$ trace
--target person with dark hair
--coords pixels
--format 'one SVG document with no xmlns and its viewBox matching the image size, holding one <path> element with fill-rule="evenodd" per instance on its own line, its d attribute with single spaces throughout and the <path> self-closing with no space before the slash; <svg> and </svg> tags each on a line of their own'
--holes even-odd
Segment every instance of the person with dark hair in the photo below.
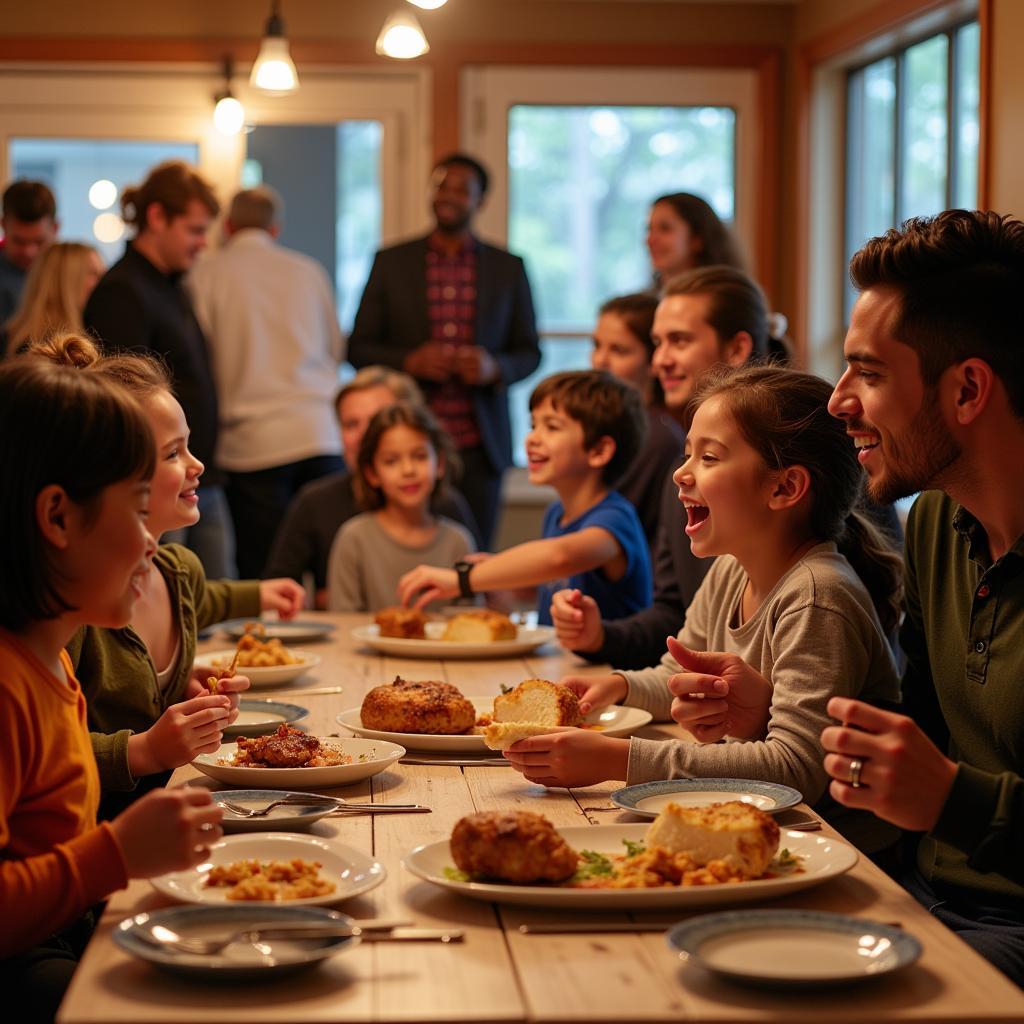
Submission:
<svg viewBox="0 0 1024 1024">
<path fill-rule="evenodd" d="M 278 244 L 284 213 L 281 197 L 267 185 L 239 191 L 231 201 L 225 221 L 226 244 L 195 267 L 186 282 L 197 316 L 209 344 L 221 415 L 217 455 L 219 467 L 227 473 L 226 492 L 234 524 L 239 576 L 246 578 L 263 575 L 273 541 L 292 497 L 307 483 L 344 469 L 331 403 L 345 344 L 338 324 L 333 285 L 318 261 Z"/>
<path fill-rule="evenodd" d="M 767 339 L 767 308 L 761 288 L 746 274 L 731 267 L 715 266 L 695 270 L 674 279 L 665 296 L 657 303 L 651 331 L 654 348 L 651 366 L 662 392 L 667 412 L 680 423 L 699 376 L 719 363 L 737 367 L 764 353 Z M 657 532 L 653 549 L 654 599 L 650 606 L 613 622 L 603 622 L 593 597 L 577 589 L 564 589 L 553 594 L 551 613 L 560 644 L 589 661 L 637 669 L 656 663 L 663 653 L 665 637 L 678 631 L 693 597 L 712 562 L 694 555 L 685 534 L 675 486 L 669 469 L 660 482 Z"/>
<path fill-rule="evenodd" d="M 829 408 L 842 420 L 867 474 L 871 495 L 883 502 L 923 491 L 910 512 L 906 536 L 907 587 L 900 642 L 908 661 L 902 684 L 905 717 L 852 700 L 833 700 L 828 711 L 841 722 L 822 733 L 833 797 L 846 806 L 868 809 L 917 836 L 916 863 L 899 879 L 933 913 L 1013 980 L 1024 987 L 1024 644 L 1024 498 L 1020 469 L 1024 462 L 1024 361 L 1020 336 L 1021 298 L 1024 293 L 1024 222 L 991 212 L 951 210 L 932 218 L 913 219 L 866 243 L 852 258 L 850 273 L 859 291 L 844 348 L 848 368 L 836 387 Z"/>
<path fill-rule="evenodd" d="M 458 477 L 460 467 L 450 439 L 431 412 L 423 404 L 399 402 L 384 407 L 372 418 L 358 447 L 356 492 L 364 512 L 343 524 L 332 545 L 328 565 L 328 607 L 333 611 L 376 611 L 395 604 L 399 579 L 424 559 L 452 563 L 476 551 L 472 536 L 464 526 L 432 510 L 447 491 L 447 482 Z"/>
<path fill-rule="evenodd" d="M 827 712 L 843 725 L 830 725 L 821 734 L 832 798 L 847 807 L 866 810 L 906 831 L 910 858 L 897 879 L 940 920 L 1020 986 L 1024 987 L 1024 754 L 1024 646 L 1024 498 L 1019 468 L 1024 462 L 1024 375 L 1019 330 L 1024 279 L 1024 222 L 989 211 L 948 210 L 932 218 L 915 218 L 867 242 L 851 259 L 851 277 L 859 290 L 844 347 L 848 368 L 832 393 L 829 411 L 842 422 L 868 478 L 868 492 L 880 503 L 919 492 L 906 529 L 904 611 L 899 640 L 907 661 L 902 680 L 903 715 L 846 697 L 830 700 Z M 691 730 L 708 721 L 728 721 L 731 735 L 760 736 L 767 695 L 761 682 L 750 676 L 723 681 L 712 669 L 688 689 L 694 696 L 675 718 Z"/>
<path fill-rule="evenodd" d="M 530 397 L 531 427 L 526 444 L 530 481 L 553 487 L 560 497 L 545 512 L 542 539 L 523 543 L 471 564 L 462 560 L 451 569 L 422 564 L 402 578 L 399 585 L 400 601 L 420 607 L 432 600 L 460 596 L 469 600 L 479 592 L 538 586 L 538 612 L 541 623 L 550 623 L 551 595 L 556 586 L 573 585 L 591 592 L 605 617 L 615 618 L 630 614 L 651 603 L 651 577 L 649 553 L 635 509 L 612 486 L 642 448 L 646 424 L 641 398 L 635 388 L 601 370 L 558 373 L 541 381 Z"/>
<path fill-rule="evenodd" d="M 123 190 L 121 202 L 125 221 L 136 230 L 121 259 L 105 274 L 91 294 L 83 315 L 86 328 L 98 338 L 106 350 L 152 352 L 165 360 L 171 371 L 175 395 L 183 407 L 191 430 L 191 447 L 207 470 L 199 492 L 200 522 L 175 537 L 195 551 L 209 577 L 236 576 L 233 532 L 223 487 L 224 476 L 215 463 L 219 410 L 207 343 L 183 286 L 183 278 L 206 246 L 208 230 L 220 207 L 212 188 L 192 166 L 173 159 L 155 166 L 141 185 Z"/>
<path fill-rule="evenodd" d="M 481 241 L 472 234 L 472 221 L 485 196 L 489 180 L 485 169 L 473 158 L 457 152 L 437 162 L 432 179 L 432 209 L 436 225 L 429 235 L 377 252 L 349 338 L 348 358 L 356 368 L 378 364 L 406 371 L 418 381 L 432 410 L 452 437 L 465 469 L 459 486 L 472 511 L 485 546 L 490 546 L 499 514 L 502 476 L 512 459 L 508 387 L 532 373 L 541 362 L 532 298 L 522 259 Z"/>
<path fill-rule="evenodd" d="M 647 430 L 644 448 L 615 485 L 620 494 L 633 504 L 640 518 L 649 547 L 654 551 L 665 479 L 679 463 L 684 439 L 680 426 L 664 409 L 662 388 L 650 368 L 654 345 L 651 332 L 658 300 L 649 294 L 641 293 L 612 298 L 601 306 L 593 334 L 591 368 L 605 370 L 635 386 L 644 398 L 647 414 Z"/>
<path fill-rule="evenodd" d="M 660 196 L 652 203 L 648 225 L 647 244 L 656 284 L 662 286 L 677 275 L 702 266 L 721 265 L 743 270 L 743 261 L 738 246 L 731 232 L 705 200 L 693 194 L 681 192 Z"/>
<path fill-rule="evenodd" d="M 59 226 L 56 217 L 56 201 L 50 189 L 41 182 L 20 179 L 10 184 L 3 193 L 0 226 L 4 232 L 0 250 L 0 325 L 5 324 L 17 309 L 28 271 L 41 252 L 55 240 Z"/>
<path fill-rule="evenodd" d="M 717 734 L 695 733 L 699 742 L 633 738 L 627 741 L 574 729 L 514 743 L 505 755 L 532 783 L 577 787 L 613 779 L 631 784 L 691 776 L 759 779 L 795 787 L 810 804 L 818 804 L 829 786 L 819 741 L 829 699 L 835 695 L 892 701 L 898 698 L 897 672 L 885 632 L 897 619 L 901 574 L 899 555 L 857 508 L 864 476 L 842 426 L 827 412 L 831 386 L 821 378 L 777 367 L 756 366 L 735 370 L 724 367 L 703 377 L 689 409 L 685 461 L 673 477 L 687 518 L 685 530 L 696 556 L 717 556 L 688 610 L 685 623 L 657 666 L 642 670 L 564 680 L 580 699 L 583 713 L 619 702 L 651 711 L 659 721 L 674 718 L 673 696 L 687 693 L 701 659 L 718 658 L 730 673 L 757 675 L 771 688 L 770 707 L 760 723 L 762 735 L 748 742 L 710 743 L 730 731 L 718 723 L 707 723 Z M 856 822 L 847 814 L 839 828 L 865 848 L 876 849 L 894 841 L 893 829 L 875 836 L 875 822 Z"/>
<path fill-rule="evenodd" d="M 265 569 L 266 577 L 287 576 L 301 582 L 306 573 L 312 573 L 315 590 L 315 608 L 327 609 L 328 557 L 340 527 L 363 511 L 356 494 L 355 475 L 361 441 L 371 421 L 379 411 L 397 403 L 422 404 L 423 400 L 417 384 L 407 374 L 384 367 L 365 367 L 337 391 L 334 402 L 346 470 L 323 477 L 304 486 L 289 506 L 274 541 Z M 452 487 L 446 487 L 433 496 L 432 511 L 466 527 L 475 536 L 476 525 L 462 495 Z"/>
<path fill-rule="evenodd" d="M 210 855 L 210 846 L 221 837 L 222 810 L 200 786 L 152 792 L 111 822 L 96 823 L 101 784 L 87 733 L 85 699 L 65 647 L 77 629 L 88 624 L 121 629 L 132 616 L 155 545 L 145 526 L 156 457 L 154 441 L 141 406 L 116 382 L 27 356 L 6 362 L 0 370 L 0 468 L 5 486 L 0 523 L 4 583 L 0 591 L 0 921 L 0 982 L 10 1017 L 26 1022 L 52 1021 L 95 925 L 97 904 L 136 879 L 192 868 Z"/>
</svg>

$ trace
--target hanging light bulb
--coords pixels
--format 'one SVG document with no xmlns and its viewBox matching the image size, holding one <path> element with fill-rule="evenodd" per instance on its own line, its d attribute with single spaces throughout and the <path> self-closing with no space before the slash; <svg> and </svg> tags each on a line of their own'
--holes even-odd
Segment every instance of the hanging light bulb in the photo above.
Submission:
<svg viewBox="0 0 1024 1024">
<path fill-rule="evenodd" d="M 376 54 L 399 59 L 411 59 L 429 52 L 429 45 L 415 16 L 405 11 L 395 11 L 386 20 L 376 41 Z"/>
<path fill-rule="evenodd" d="M 407 1 L 422 9 L 431 10 L 437 9 L 445 4 L 448 0 L 409 0 Z"/>
<path fill-rule="evenodd" d="M 259 53 L 253 65 L 250 77 L 250 85 L 262 91 L 272 93 L 284 93 L 294 91 L 300 87 L 297 72 L 289 53 L 288 43 L 284 33 L 284 24 L 279 12 L 279 0 L 273 0 L 271 12 L 266 25 Z"/>
<path fill-rule="evenodd" d="M 233 66 L 230 57 L 226 57 L 224 61 L 224 68 L 225 88 L 215 97 L 216 103 L 213 114 L 214 125 L 217 131 L 224 135 L 237 135 L 245 126 L 245 110 L 243 105 L 233 94 L 231 90 L 231 80 L 233 72 Z"/>
</svg>

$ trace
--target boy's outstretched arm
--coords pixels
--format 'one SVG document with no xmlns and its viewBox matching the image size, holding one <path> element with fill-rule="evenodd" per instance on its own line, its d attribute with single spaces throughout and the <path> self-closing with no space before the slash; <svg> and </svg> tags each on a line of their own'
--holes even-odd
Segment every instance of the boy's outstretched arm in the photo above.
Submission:
<svg viewBox="0 0 1024 1024">
<path fill-rule="evenodd" d="M 601 527 L 590 527 L 561 537 L 529 541 L 505 550 L 473 566 L 470 575 L 470 584 L 475 593 L 531 586 L 605 566 L 623 554 L 620 544 L 609 531 Z M 401 604 L 422 607 L 434 600 L 451 598 L 459 594 L 458 576 L 454 569 L 422 565 L 405 574 L 399 581 L 398 593 Z"/>
</svg>

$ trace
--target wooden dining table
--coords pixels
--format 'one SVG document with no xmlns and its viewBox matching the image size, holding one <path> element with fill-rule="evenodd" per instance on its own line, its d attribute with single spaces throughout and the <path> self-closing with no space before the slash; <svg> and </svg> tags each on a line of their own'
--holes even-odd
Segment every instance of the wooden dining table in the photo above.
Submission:
<svg viewBox="0 0 1024 1024">
<path fill-rule="evenodd" d="M 401 861 L 416 845 L 447 840 L 460 817 L 478 810 L 528 810 L 540 812 L 558 826 L 600 826 L 640 820 L 612 807 L 608 798 L 621 784 L 612 782 L 579 790 L 549 789 L 531 784 L 510 766 L 424 766 L 398 763 L 368 780 L 329 792 L 357 801 L 410 802 L 430 805 L 432 814 L 328 817 L 310 827 L 313 834 L 372 855 L 388 872 L 381 886 L 338 907 L 355 918 L 403 918 L 423 927 L 454 926 L 466 932 L 462 944 L 378 943 L 361 945 L 300 973 L 253 982 L 209 983 L 169 974 L 122 951 L 111 938 L 114 927 L 126 917 L 169 905 L 146 881 L 136 881 L 111 897 L 58 1015 L 61 1024 L 229 1024 L 325 1022 L 682 1021 L 718 1024 L 770 1021 L 866 1024 L 870 1022 L 1024 1021 L 1024 993 L 940 923 L 865 856 L 845 875 L 785 897 L 742 906 L 831 911 L 900 925 L 919 940 L 924 950 L 918 962 L 892 974 L 841 987 L 772 991 L 719 980 L 673 953 L 661 931 L 602 932 L 605 924 L 672 924 L 717 907 L 656 913 L 576 912 L 491 904 L 466 898 L 416 878 Z M 291 684 L 254 691 L 309 708 L 304 724 L 315 735 L 348 735 L 335 718 L 341 710 L 358 706 L 367 690 L 396 677 L 447 680 L 468 696 L 493 695 L 521 680 L 598 672 L 552 644 L 524 656 L 469 661 L 395 658 L 366 649 L 350 632 L 368 616 L 304 612 L 337 628 L 327 640 L 305 646 L 322 658 L 315 670 Z M 522 924 L 562 923 L 569 919 L 594 926 L 580 934 L 523 934 Z M 204 784 L 196 769 L 189 765 L 176 771 L 171 785 Z M 681 735 L 673 724 L 651 724 L 642 735 Z M 200 645 L 200 652 L 231 645 L 221 635 Z M 837 836 L 825 822 L 820 835 Z M 340 685 L 341 693 L 315 691 Z"/>
</svg>

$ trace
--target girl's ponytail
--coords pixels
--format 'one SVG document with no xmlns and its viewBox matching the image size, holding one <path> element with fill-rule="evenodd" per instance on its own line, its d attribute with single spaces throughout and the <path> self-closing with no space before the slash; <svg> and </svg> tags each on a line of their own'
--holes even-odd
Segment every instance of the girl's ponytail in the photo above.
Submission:
<svg viewBox="0 0 1024 1024">
<path fill-rule="evenodd" d="M 862 512 L 853 509 L 846 517 L 844 529 L 836 541 L 838 550 L 847 560 L 865 585 L 877 612 L 884 632 L 891 636 L 898 625 L 901 605 L 903 565 L 901 556 L 883 531 Z"/>
</svg>

